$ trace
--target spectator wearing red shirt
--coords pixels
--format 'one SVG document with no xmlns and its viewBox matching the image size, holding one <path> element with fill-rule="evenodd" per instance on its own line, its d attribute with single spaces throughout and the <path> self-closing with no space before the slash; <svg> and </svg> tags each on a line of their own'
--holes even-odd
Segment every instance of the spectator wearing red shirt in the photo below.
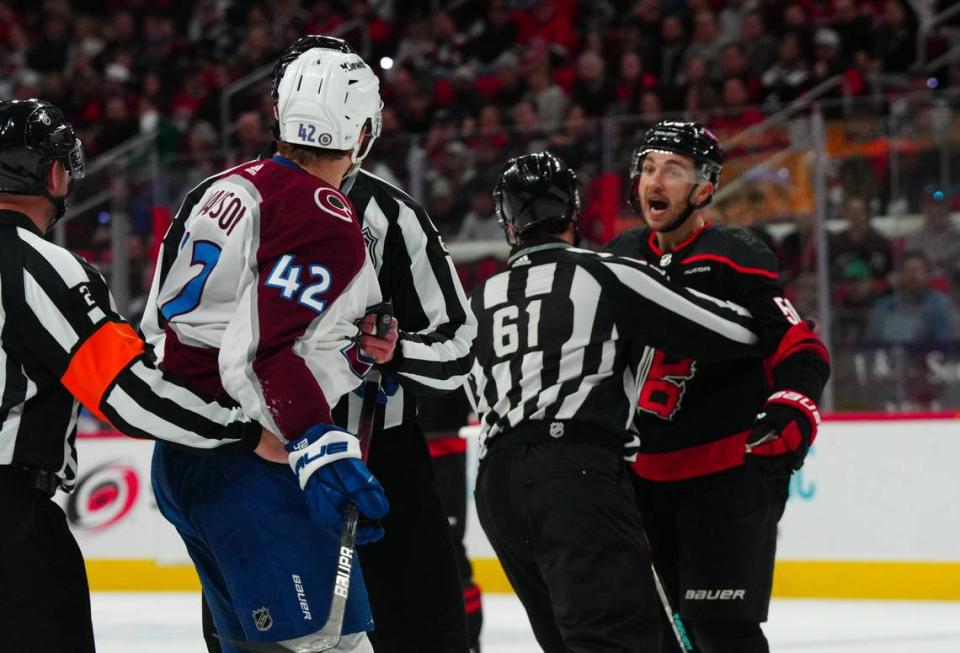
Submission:
<svg viewBox="0 0 960 653">
<path fill-rule="evenodd" d="M 524 46 L 540 42 L 549 44 L 553 53 L 559 57 L 566 58 L 573 52 L 577 41 L 577 36 L 574 28 L 577 6 L 576 0 L 537 0 L 530 12 L 522 13 L 518 18 L 519 29 L 516 42 Z"/>
<path fill-rule="evenodd" d="M 754 106 L 749 106 L 749 94 L 747 86 L 743 79 L 738 77 L 729 77 L 722 83 L 722 105 L 724 109 L 723 113 L 715 115 L 709 122 L 710 127 L 721 139 L 728 138 L 736 133 L 761 122 L 765 119 L 765 115 Z M 732 151 L 727 151 L 728 156 L 732 156 Z"/>
</svg>

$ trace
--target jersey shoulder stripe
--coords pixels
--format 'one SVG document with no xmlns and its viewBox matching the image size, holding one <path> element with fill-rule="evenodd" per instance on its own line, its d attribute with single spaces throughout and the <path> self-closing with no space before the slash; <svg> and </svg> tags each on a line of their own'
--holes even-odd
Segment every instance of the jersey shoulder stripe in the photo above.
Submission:
<svg viewBox="0 0 960 653">
<path fill-rule="evenodd" d="M 775 255 L 763 241 L 748 229 L 721 225 L 710 225 L 690 248 L 680 253 L 682 264 L 692 264 L 698 261 L 711 261 L 720 263 L 739 273 L 766 277 L 774 280 L 778 279 L 778 263 Z"/>
</svg>

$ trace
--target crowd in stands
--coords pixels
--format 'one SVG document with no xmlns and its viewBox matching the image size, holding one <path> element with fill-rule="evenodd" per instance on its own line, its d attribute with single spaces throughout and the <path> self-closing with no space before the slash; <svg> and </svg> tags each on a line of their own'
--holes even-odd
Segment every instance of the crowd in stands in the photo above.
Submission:
<svg viewBox="0 0 960 653">
<path fill-rule="evenodd" d="M 368 162 L 374 171 L 408 188 L 412 166 L 424 170 L 419 190 L 438 227 L 448 239 L 479 240 L 500 238 L 490 191 L 500 165 L 509 157 L 548 147 L 581 173 L 586 201 L 585 234 L 597 244 L 613 235 L 603 216 L 624 209 L 622 177 L 631 149 L 646 126 L 672 115 L 703 121 L 724 139 L 759 122 L 827 79 L 841 80 L 825 97 L 841 99 L 960 86 L 949 66 L 930 72 L 915 67 L 919 55 L 930 61 L 954 45 L 960 16 L 937 26 L 917 48 L 920 17 L 905 0 L 199 0 L 0 0 L 0 97 L 42 97 L 59 104 L 78 127 L 91 159 L 140 134 L 154 134 L 174 197 L 227 162 L 250 159 L 270 150 L 272 114 L 268 76 L 231 97 L 226 125 L 221 116 L 221 92 L 239 79 L 270 66 L 285 45 L 306 33 L 337 34 L 348 40 L 382 77 L 383 133 Z M 955 298 L 960 281 L 960 235 L 950 220 L 948 202 L 918 188 L 910 207 L 927 215 L 919 232 L 894 242 L 871 227 L 871 213 L 890 202 L 881 179 L 874 190 L 860 183 L 861 196 L 848 191 L 835 206 L 848 228 L 831 239 L 830 272 L 836 295 L 835 338 L 845 344 L 954 340 L 957 336 Z M 793 234 L 774 242 L 792 293 L 802 305 L 816 289 L 809 224 L 800 219 Z M 131 286 L 140 289 L 150 247 L 150 206 L 145 206 L 135 221 L 130 243 L 135 256 Z M 109 240 L 109 215 L 99 211 L 82 234 L 95 259 Z M 953 0 L 926 2 L 931 15 L 951 7 Z M 842 115 L 844 104 L 828 106 L 828 116 Z"/>
</svg>

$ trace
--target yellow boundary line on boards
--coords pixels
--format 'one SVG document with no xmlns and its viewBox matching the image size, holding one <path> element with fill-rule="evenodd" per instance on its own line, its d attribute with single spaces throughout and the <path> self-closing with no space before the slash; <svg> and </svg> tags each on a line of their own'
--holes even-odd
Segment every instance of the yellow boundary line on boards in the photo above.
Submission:
<svg viewBox="0 0 960 653">
<path fill-rule="evenodd" d="M 773 596 L 783 598 L 879 599 L 918 600 L 960 600 L 960 562 L 824 561 L 787 561 L 777 562 Z M 199 582 L 192 565 L 161 565 L 152 560 L 88 560 L 86 564 L 90 586 L 93 591 L 199 591 Z M 474 559 L 473 563 L 475 580 L 485 593 L 508 593 L 513 592 L 499 564 L 495 559 Z"/>
</svg>

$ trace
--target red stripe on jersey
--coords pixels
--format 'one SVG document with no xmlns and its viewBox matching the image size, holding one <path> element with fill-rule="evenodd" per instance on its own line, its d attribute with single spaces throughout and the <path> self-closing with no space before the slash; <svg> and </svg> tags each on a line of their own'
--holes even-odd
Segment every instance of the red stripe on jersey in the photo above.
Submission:
<svg viewBox="0 0 960 653">
<path fill-rule="evenodd" d="M 711 254 L 697 254 L 682 260 L 681 264 L 688 264 L 700 261 L 712 261 L 721 263 L 726 265 L 741 273 L 761 276 L 775 280 L 779 279 L 778 274 L 774 272 L 760 268 L 752 268 L 740 265 L 728 258 L 723 256 Z"/>
<path fill-rule="evenodd" d="M 469 615 L 479 611 L 482 609 L 482 603 L 479 597 L 472 600 L 465 600 L 465 613 Z"/>
<path fill-rule="evenodd" d="M 467 449 L 467 443 L 465 439 L 455 435 L 428 440 L 427 442 L 431 457 L 436 458 L 458 454 L 464 454 Z"/>
<path fill-rule="evenodd" d="M 467 615 L 480 611 L 482 607 L 481 595 L 480 588 L 474 584 L 472 584 L 464 588 L 463 592 L 463 596 L 465 607 L 465 612 Z"/>
<path fill-rule="evenodd" d="M 773 370 L 790 356 L 802 351 L 812 351 L 829 364 L 830 356 L 825 346 L 817 335 L 813 332 L 808 323 L 804 321 L 789 328 L 784 334 L 775 352 L 763 360 L 763 366 L 768 385 L 773 385 Z"/>
<path fill-rule="evenodd" d="M 639 453 L 632 467 L 635 473 L 643 479 L 655 481 L 677 481 L 715 473 L 741 465 L 744 459 L 746 439 L 750 432 L 746 430 L 716 441 L 675 451 L 651 454 Z"/>
<path fill-rule="evenodd" d="M 713 224 L 709 221 L 705 221 L 705 223 L 679 244 L 674 247 L 671 251 L 676 252 L 690 245 L 693 241 L 697 239 L 703 231 Z M 656 238 L 656 232 L 651 231 L 649 239 L 649 246 L 656 255 L 661 256 L 664 254 L 663 250 L 660 248 Z"/>
</svg>

